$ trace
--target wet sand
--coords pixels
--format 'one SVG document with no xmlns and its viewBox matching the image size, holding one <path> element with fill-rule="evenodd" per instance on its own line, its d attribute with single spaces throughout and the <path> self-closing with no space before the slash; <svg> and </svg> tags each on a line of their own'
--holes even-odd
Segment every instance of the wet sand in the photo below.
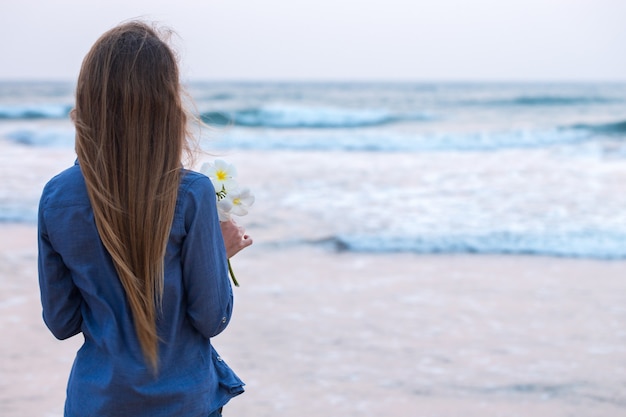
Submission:
<svg viewBox="0 0 626 417">
<path fill-rule="evenodd" d="M 403 416 L 625 416 L 626 408 L 626 262 L 518 256 L 425 256 L 410 254 L 387 254 L 339 253 L 321 246 L 302 245 L 282 246 L 272 244 L 267 232 L 253 227 L 249 229 L 257 238 L 255 245 L 232 260 L 242 287 L 235 289 L 235 315 L 228 329 L 213 340 L 218 351 L 247 383 L 247 392 L 231 401 L 225 409 L 224 416 L 315 416 L 331 414 L 346 417 L 368 415 Z M 4 417 L 62 416 L 65 384 L 80 337 L 64 341 L 56 341 L 42 323 L 36 272 L 36 227 L 31 225 L 0 225 L 0 325 L 3 335 L 0 345 L 0 415 Z"/>
</svg>

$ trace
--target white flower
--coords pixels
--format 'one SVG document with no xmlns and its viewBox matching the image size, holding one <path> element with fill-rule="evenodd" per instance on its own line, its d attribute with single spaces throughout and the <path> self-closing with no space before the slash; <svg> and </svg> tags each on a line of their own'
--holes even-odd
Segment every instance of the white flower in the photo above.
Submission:
<svg viewBox="0 0 626 417">
<path fill-rule="evenodd" d="M 231 219 L 230 213 L 233 207 L 233 204 L 231 200 L 227 198 L 221 198 L 223 199 L 217 201 L 217 206 L 219 221 L 222 222 L 227 221 Z"/>
<path fill-rule="evenodd" d="M 235 180 L 236 170 L 234 166 L 222 160 L 216 160 L 212 163 L 210 162 L 204 163 L 201 167 L 200 172 L 210 178 L 215 189 L 218 215 L 221 222 L 227 221 L 231 219 L 231 214 L 242 216 L 248 214 L 248 208 L 254 203 L 255 199 L 248 188 L 239 189 Z M 227 259 L 228 266 L 231 277 L 235 286 L 239 286 L 231 266 L 230 259 Z"/>
<path fill-rule="evenodd" d="M 200 172 L 204 174 L 210 178 L 217 193 L 223 191 L 228 192 L 237 188 L 237 184 L 234 178 L 237 174 L 236 169 L 233 164 L 229 164 L 222 160 L 216 160 L 212 163 L 208 162 L 203 164 L 200 170 Z"/>
<path fill-rule="evenodd" d="M 248 208 L 255 202 L 255 198 L 248 188 L 244 188 L 242 189 L 238 189 L 228 192 L 225 199 L 231 202 L 232 206 L 230 212 L 235 215 L 242 216 L 248 214 Z"/>
</svg>

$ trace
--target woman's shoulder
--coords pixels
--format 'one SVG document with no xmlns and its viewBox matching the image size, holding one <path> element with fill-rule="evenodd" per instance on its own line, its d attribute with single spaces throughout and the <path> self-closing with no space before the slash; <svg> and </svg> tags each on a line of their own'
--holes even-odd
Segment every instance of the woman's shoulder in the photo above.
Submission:
<svg viewBox="0 0 626 417">
<path fill-rule="evenodd" d="M 191 191 L 192 192 L 209 192 L 213 194 L 215 193 L 215 191 L 211 181 L 207 176 L 201 173 L 191 170 L 183 169 L 181 177 L 180 189 L 184 193 Z"/>
<path fill-rule="evenodd" d="M 186 225 L 201 213 L 206 211 L 208 207 L 216 205 L 216 196 L 214 188 L 210 179 L 205 175 L 195 171 L 183 169 L 180 182 L 175 215 L 175 226 L 172 230 L 177 230 L 184 234 L 187 229 Z"/>
<path fill-rule="evenodd" d="M 57 174 L 49 180 L 47 185 L 53 185 L 61 183 L 70 183 L 80 181 L 84 182 L 80 168 L 79 164 L 77 162 L 70 167 L 69 167 Z"/>
<path fill-rule="evenodd" d="M 195 171 L 183 169 L 182 173 L 178 193 L 177 205 L 185 211 L 192 210 L 206 204 L 215 204 L 216 198 L 215 190 L 210 179 L 204 174 Z"/>
<path fill-rule="evenodd" d="M 84 178 L 78 164 L 75 164 L 51 178 L 44 187 L 42 194 L 42 200 L 53 202 L 57 204 L 73 204 L 78 202 L 83 203 L 87 197 L 87 193 Z"/>
</svg>

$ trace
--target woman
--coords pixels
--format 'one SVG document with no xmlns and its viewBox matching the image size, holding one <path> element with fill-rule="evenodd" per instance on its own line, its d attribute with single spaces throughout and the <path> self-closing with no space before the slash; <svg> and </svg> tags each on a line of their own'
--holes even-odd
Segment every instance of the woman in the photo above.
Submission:
<svg viewBox="0 0 626 417">
<path fill-rule="evenodd" d="M 210 338 L 225 330 L 231 316 L 233 299 L 226 260 L 253 242 L 234 222 L 218 223 L 215 191 L 208 177 L 181 168 L 183 153 L 191 156 L 186 113 L 182 104 L 178 68 L 173 52 L 155 30 L 142 22 L 128 22 L 102 34 L 83 61 L 76 89 L 76 106 L 72 115 L 76 128 L 77 164 L 53 178 L 43 190 L 39 211 L 39 275 L 44 321 L 55 336 L 62 340 L 83 332 L 84 344 L 78 352 L 68 381 L 65 416 L 190 416 L 219 416 L 226 401 L 243 391 L 243 384 L 211 347 Z"/>
</svg>

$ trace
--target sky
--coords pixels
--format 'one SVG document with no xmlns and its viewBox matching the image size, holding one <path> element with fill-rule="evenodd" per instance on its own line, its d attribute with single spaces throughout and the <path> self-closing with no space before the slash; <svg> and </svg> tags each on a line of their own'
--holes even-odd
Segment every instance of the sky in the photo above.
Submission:
<svg viewBox="0 0 626 417">
<path fill-rule="evenodd" d="M 95 40 L 104 32 L 122 21 L 135 18 L 158 22 L 176 31 L 175 47 L 180 56 L 182 77 L 189 80 L 294 80 L 479 81 L 626 81 L 626 0 L 133 0 L 0 0 L 0 79 L 75 80 L 83 58 Z"/>
</svg>

